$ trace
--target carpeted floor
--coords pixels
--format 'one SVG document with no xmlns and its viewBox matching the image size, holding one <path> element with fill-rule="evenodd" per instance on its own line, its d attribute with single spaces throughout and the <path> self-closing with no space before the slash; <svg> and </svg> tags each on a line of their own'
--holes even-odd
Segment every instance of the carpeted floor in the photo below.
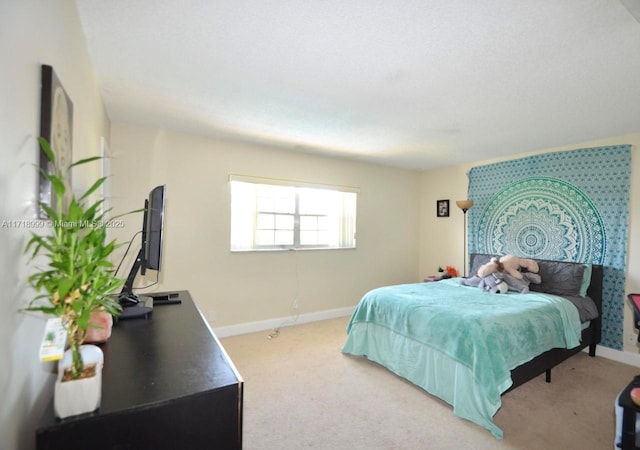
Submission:
<svg viewBox="0 0 640 450">
<path fill-rule="evenodd" d="M 621 389 L 638 373 L 640 369 L 599 357 L 591 358 L 582 352 L 553 370 L 550 385 L 541 376 L 503 396 L 503 405 L 493 419 L 504 432 L 504 440 L 498 441 L 487 430 L 454 415 L 450 406 L 371 361 L 341 354 L 348 317 L 282 328 L 279 334 L 269 339 L 270 331 L 230 337 L 221 340 L 245 381 L 243 438 L 245 449 L 372 449 L 612 449 L 615 429 L 614 400 Z"/>
</svg>

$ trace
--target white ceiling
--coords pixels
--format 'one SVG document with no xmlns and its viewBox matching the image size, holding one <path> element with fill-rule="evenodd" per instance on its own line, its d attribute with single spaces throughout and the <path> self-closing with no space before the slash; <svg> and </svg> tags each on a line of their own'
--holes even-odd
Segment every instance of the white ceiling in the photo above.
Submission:
<svg viewBox="0 0 640 450">
<path fill-rule="evenodd" d="M 640 24 L 629 11 L 640 11 L 640 0 L 153 0 L 76 0 L 91 56 L 111 120 L 200 134 L 262 142 L 297 151 L 319 152 L 405 168 L 426 169 L 564 145 L 640 131 Z"/>
</svg>

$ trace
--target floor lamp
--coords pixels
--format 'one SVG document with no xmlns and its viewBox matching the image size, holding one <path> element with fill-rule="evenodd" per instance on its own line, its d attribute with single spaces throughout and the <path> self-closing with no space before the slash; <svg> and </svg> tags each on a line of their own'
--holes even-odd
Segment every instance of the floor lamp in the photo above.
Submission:
<svg viewBox="0 0 640 450">
<path fill-rule="evenodd" d="M 467 199 L 468 200 L 460 200 L 456 201 L 456 205 L 463 211 L 464 217 L 464 228 L 463 243 L 464 241 L 463 248 L 463 261 L 464 267 L 463 272 L 465 278 L 467 274 L 467 267 L 466 258 L 467 252 L 466 237 L 467 233 L 466 228 L 467 222 L 467 215 L 466 217 L 467 212 L 473 205 L 475 201 Z"/>
</svg>

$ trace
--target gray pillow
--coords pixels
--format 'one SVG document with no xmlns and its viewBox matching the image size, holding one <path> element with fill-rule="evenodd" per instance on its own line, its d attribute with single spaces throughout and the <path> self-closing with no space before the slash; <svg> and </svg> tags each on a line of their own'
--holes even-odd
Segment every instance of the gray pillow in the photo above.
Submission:
<svg viewBox="0 0 640 450">
<path fill-rule="evenodd" d="M 477 271 L 480 266 L 485 264 L 490 261 L 493 255 L 483 254 L 471 254 L 471 268 L 468 274 L 469 277 L 476 275 Z"/>
<path fill-rule="evenodd" d="M 580 296 L 585 267 L 583 264 L 567 262 L 551 261 L 538 261 L 539 267 L 538 273 L 541 277 L 541 284 L 530 284 L 530 290 L 562 296 Z"/>
</svg>

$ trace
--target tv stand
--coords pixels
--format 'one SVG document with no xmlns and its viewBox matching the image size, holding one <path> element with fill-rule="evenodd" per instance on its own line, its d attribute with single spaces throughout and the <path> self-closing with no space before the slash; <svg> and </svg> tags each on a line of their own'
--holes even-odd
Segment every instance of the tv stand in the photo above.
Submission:
<svg viewBox="0 0 640 450">
<path fill-rule="evenodd" d="M 102 373 L 102 397 L 99 409 L 91 413 L 59 419 L 55 418 L 52 399 L 44 411 L 35 434 L 36 450 L 111 450 L 116 449 L 155 450 L 174 449 L 206 450 L 213 449 L 242 450 L 243 380 L 193 301 L 188 291 L 178 291 L 183 304 L 155 308 L 152 320 L 125 320 L 114 325 L 112 335 L 106 343 L 100 345 L 104 354 L 104 365 Z"/>
<path fill-rule="evenodd" d="M 122 311 L 118 316 L 118 320 L 122 320 L 143 317 L 148 318 L 153 311 L 154 299 L 149 296 L 136 296 L 132 298 L 124 298 L 120 297 L 119 301 L 122 307 Z"/>
</svg>

